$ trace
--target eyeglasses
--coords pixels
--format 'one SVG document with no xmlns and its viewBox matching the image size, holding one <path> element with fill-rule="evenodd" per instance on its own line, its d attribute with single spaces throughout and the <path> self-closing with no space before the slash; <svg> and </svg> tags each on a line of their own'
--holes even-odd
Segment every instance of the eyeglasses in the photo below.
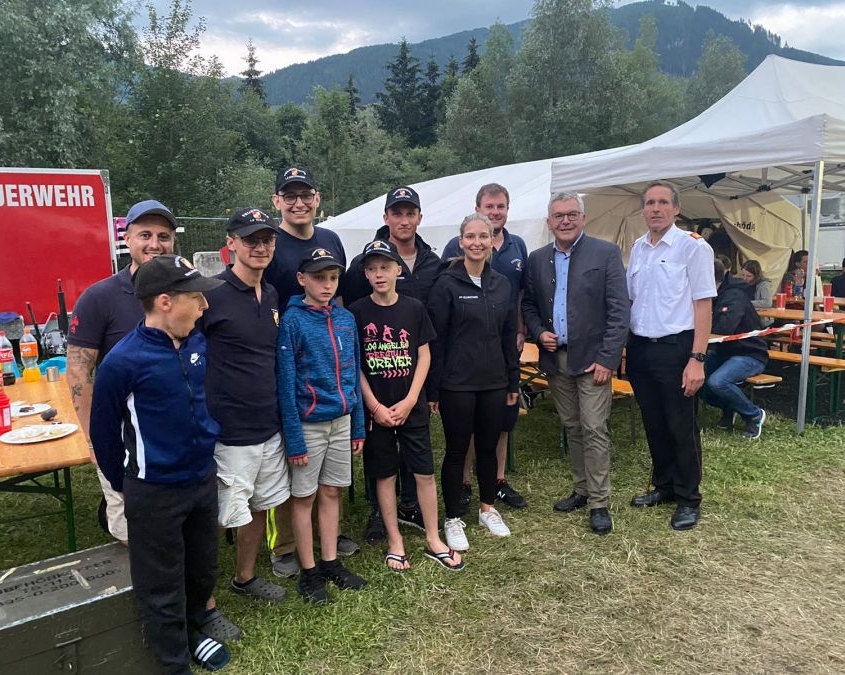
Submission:
<svg viewBox="0 0 845 675">
<path fill-rule="evenodd" d="M 301 200 L 303 204 L 307 206 L 312 204 L 316 194 L 313 190 L 309 192 L 295 193 L 286 193 L 278 195 L 281 197 L 285 204 L 290 205 L 294 205 L 297 199 Z"/>
<path fill-rule="evenodd" d="M 551 220 L 556 223 L 560 223 L 567 219 L 571 221 L 576 220 L 584 214 L 579 211 L 571 211 L 569 212 L 552 214 L 550 217 Z"/>
<path fill-rule="evenodd" d="M 245 247 L 253 249 L 261 245 L 268 249 L 276 247 L 276 239 L 275 235 L 267 235 L 259 237 L 252 236 L 242 237 L 235 235 L 235 237 L 241 240 Z"/>
</svg>

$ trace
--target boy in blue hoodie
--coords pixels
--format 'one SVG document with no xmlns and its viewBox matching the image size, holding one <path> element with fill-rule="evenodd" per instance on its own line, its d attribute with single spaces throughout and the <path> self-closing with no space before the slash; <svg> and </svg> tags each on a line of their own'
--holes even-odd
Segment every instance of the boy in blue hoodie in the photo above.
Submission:
<svg viewBox="0 0 845 675">
<path fill-rule="evenodd" d="M 146 640 L 161 666 L 161 671 L 170 675 L 191 675 L 190 658 L 207 670 L 220 670 L 230 659 L 225 646 L 199 630 L 207 618 L 206 604 L 212 593 L 218 573 L 217 488 L 214 448 L 220 427 L 207 410 L 204 382 L 206 371 L 206 340 L 193 326 L 208 306 L 204 293 L 220 286 L 224 282 L 203 277 L 186 259 L 176 255 L 160 255 L 141 265 L 134 276 L 135 295 L 141 302 L 145 315 L 137 327 L 116 344 L 97 368 L 91 411 L 91 439 L 99 468 L 116 492 L 123 493 L 129 536 L 130 571 Z"/>
<path fill-rule="evenodd" d="M 343 266 L 330 250 L 316 247 L 300 263 L 297 278 L 305 293 L 290 299 L 280 325 L 277 354 L 278 372 L 278 390 L 288 460 L 291 466 L 292 526 L 301 569 L 296 589 L 306 602 L 321 603 L 330 601 L 325 582 L 331 581 L 341 589 L 362 589 L 366 580 L 346 569 L 337 559 L 337 539 L 339 531 L 341 489 L 351 484 L 351 455 L 360 453 L 363 447 L 364 431 L 363 406 L 359 388 L 359 359 L 356 324 L 353 315 L 333 301 Z M 321 559 L 317 567 L 313 547 L 312 509 L 318 495 Z"/>
</svg>

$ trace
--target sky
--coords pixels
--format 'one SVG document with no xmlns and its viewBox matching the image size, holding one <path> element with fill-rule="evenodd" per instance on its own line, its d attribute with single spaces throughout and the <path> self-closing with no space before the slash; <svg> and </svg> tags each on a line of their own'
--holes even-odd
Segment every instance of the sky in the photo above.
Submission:
<svg viewBox="0 0 845 675">
<path fill-rule="evenodd" d="M 204 56 L 217 55 L 229 76 L 245 69 L 246 41 L 252 37 L 259 60 L 258 69 L 266 73 L 289 65 L 349 51 L 357 47 L 385 43 L 396 43 L 404 37 L 412 43 L 479 27 L 487 27 L 498 21 L 510 24 L 530 17 L 533 0 L 428 0 L 424 2 L 402 4 L 387 0 L 368 0 L 364 3 L 345 0 L 325 0 L 299 5 L 271 0 L 192 0 L 193 17 L 205 17 L 206 27 L 201 49 Z M 778 34 L 789 46 L 845 60 L 845 0 L 796 0 L 789 2 L 774 0 L 685 0 L 689 5 L 704 4 L 734 19 L 743 18 Z M 161 16 L 167 13 L 171 0 L 150 0 Z M 146 11 L 142 8 L 135 20 L 139 28 L 146 24 Z M 616 4 L 628 4 L 634 0 L 619 0 Z"/>
</svg>

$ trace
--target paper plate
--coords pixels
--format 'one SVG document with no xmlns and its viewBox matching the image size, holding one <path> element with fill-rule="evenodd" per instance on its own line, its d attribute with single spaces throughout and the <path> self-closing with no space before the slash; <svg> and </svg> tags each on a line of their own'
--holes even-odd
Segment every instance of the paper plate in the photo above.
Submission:
<svg viewBox="0 0 845 675">
<path fill-rule="evenodd" d="M 49 404 L 44 403 L 30 404 L 21 401 L 12 403 L 11 408 L 11 414 L 12 418 L 25 417 L 39 414 L 51 408 Z"/>
<path fill-rule="evenodd" d="M 0 436 L 0 441 L 9 444 L 27 444 L 53 440 L 65 437 L 75 432 L 79 427 L 75 424 L 64 424 L 54 424 L 32 425 L 22 427 L 6 433 Z"/>
</svg>

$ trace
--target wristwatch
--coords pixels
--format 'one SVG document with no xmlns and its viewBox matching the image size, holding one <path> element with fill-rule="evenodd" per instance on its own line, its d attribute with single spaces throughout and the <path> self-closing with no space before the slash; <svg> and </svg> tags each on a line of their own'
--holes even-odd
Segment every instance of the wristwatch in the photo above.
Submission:
<svg viewBox="0 0 845 675">
<path fill-rule="evenodd" d="M 699 352 L 691 352 L 689 356 L 690 356 L 690 358 L 694 359 L 699 362 L 704 362 L 706 358 L 706 354 Z"/>
</svg>

